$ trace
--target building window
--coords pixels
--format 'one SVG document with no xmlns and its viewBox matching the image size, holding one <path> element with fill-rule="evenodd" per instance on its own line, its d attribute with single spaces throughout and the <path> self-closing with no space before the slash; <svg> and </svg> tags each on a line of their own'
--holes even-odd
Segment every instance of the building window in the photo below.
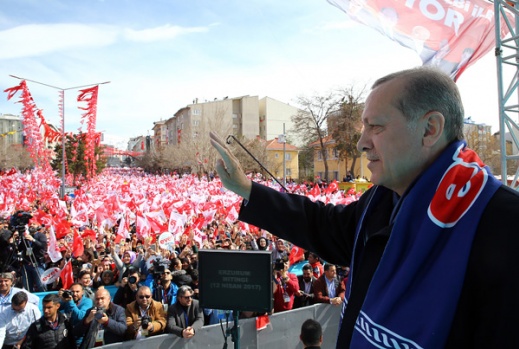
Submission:
<svg viewBox="0 0 519 349">
<path fill-rule="evenodd" d="M 285 160 L 291 160 L 291 154 L 289 153 L 285 153 Z"/>
<path fill-rule="evenodd" d="M 337 148 L 333 148 L 332 151 L 332 158 L 337 159 L 339 156 L 339 152 Z"/>
<path fill-rule="evenodd" d="M 318 161 L 322 161 L 322 153 L 321 151 L 317 151 L 317 159 Z"/>
<path fill-rule="evenodd" d="M 200 109 L 193 109 L 193 115 L 201 115 L 201 113 Z"/>
<path fill-rule="evenodd" d="M 274 153 L 276 154 L 274 155 L 276 159 L 279 158 L 279 154 L 278 153 Z"/>
<path fill-rule="evenodd" d="M 198 120 L 193 120 L 193 125 L 194 127 L 198 127 L 200 123 L 200 121 Z"/>
<path fill-rule="evenodd" d="M 291 176 L 292 174 L 291 173 L 291 169 L 290 168 L 286 168 L 286 172 L 285 175 L 287 176 Z"/>
</svg>

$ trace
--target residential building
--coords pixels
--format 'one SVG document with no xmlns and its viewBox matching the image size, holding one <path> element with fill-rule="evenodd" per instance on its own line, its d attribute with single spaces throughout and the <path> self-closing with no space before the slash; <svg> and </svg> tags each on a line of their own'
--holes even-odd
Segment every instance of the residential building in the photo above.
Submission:
<svg viewBox="0 0 519 349">
<path fill-rule="evenodd" d="M 259 100 L 259 134 L 260 138 L 265 140 L 274 138 L 280 135 L 289 133 L 293 128 L 292 116 L 296 115 L 301 111 L 297 108 L 269 97 L 265 97 Z M 294 144 L 301 146 L 304 144 L 304 140 L 296 137 L 292 140 Z"/>
<path fill-rule="evenodd" d="M 350 170 L 353 159 L 349 158 L 345 159 L 340 159 L 338 148 L 337 150 L 335 140 L 330 136 L 326 136 L 324 139 L 324 145 L 326 149 L 326 155 L 328 167 L 328 180 L 333 180 L 342 181 L 347 175 Z M 322 179 L 325 179 L 325 167 L 320 145 L 319 140 L 310 144 L 315 149 L 314 156 L 314 175 Z M 371 176 L 371 173 L 367 167 L 367 161 L 365 153 L 363 152 L 360 157 L 356 159 L 353 175 L 355 177 L 364 177 L 369 180 Z"/>
<path fill-rule="evenodd" d="M 299 157 L 298 159 L 299 150 L 296 146 L 289 144 L 285 144 L 277 137 L 266 142 L 266 147 L 269 166 L 269 171 L 278 179 L 283 180 L 283 167 L 285 167 L 285 174 L 287 181 L 291 179 L 297 181 L 299 178 Z"/>
</svg>

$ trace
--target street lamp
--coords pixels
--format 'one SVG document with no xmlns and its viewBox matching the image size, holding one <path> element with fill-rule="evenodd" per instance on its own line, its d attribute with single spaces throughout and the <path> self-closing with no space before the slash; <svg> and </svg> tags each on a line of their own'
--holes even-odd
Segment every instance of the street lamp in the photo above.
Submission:
<svg viewBox="0 0 519 349">
<path fill-rule="evenodd" d="M 65 91 L 70 90 L 79 89 L 92 86 L 106 84 L 110 83 L 110 81 L 107 81 L 99 83 L 95 83 L 78 86 L 63 88 L 44 83 L 37 81 L 16 76 L 10 75 L 12 77 L 17 79 L 31 82 L 52 88 L 60 91 L 62 100 L 62 122 L 61 126 L 62 130 L 62 161 L 60 195 L 61 198 L 64 198 L 65 192 L 65 158 L 66 160 L 65 151 L 65 98 Z"/>
</svg>

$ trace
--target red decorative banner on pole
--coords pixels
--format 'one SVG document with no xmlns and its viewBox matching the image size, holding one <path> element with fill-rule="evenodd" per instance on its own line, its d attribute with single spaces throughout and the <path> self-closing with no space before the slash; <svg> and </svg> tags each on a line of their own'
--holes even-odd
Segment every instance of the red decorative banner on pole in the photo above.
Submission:
<svg viewBox="0 0 519 349">
<path fill-rule="evenodd" d="M 95 132 L 97 108 L 98 90 L 98 84 L 96 86 L 78 91 L 81 92 L 77 98 L 77 102 L 87 102 L 87 107 L 79 107 L 77 108 L 87 111 L 82 116 L 82 123 L 86 120 L 87 129 L 85 141 L 85 159 L 87 167 L 87 179 L 91 179 L 96 173 L 97 168 L 96 166 L 95 149 L 96 145 L 99 141 L 99 135 Z"/>
</svg>

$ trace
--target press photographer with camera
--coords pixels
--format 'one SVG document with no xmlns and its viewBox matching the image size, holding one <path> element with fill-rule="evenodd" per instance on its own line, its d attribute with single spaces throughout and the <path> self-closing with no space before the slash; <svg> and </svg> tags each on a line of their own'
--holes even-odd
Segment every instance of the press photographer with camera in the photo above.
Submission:
<svg viewBox="0 0 519 349">
<path fill-rule="evenodd" d="M 101 288 L 95 292 L 95 306 L 88 310 L 84 319 L 75 329 L 75 332 L 85 336 L 79 349 L 88 349 L 95 346 L 106 345 L 123 341 L 127 327 L 126 322 L 125 309 L 111 302 L 110 293 L 105 288 Z"/>
<path fill-rule="evenodd" d="M 136 300 L 136 294 L 138 289 L 141 285 L 139 281 L 140 281 L 140 275 L 139 270 L 131 266 L 127 271 L 127 276 L 124 276 L 121 281 L 121 286 L 117 290 L 114 296 L 114 303 L 124 308 L 126 308 L 127 305 Z"/>
<path fill-rule="evenodd" d="M 125 312 L 127 325 L 126 338 L 131 340 L 138 339 L 161 334 L 164 333 L 166 325 L 166 314 L 161 303 L 152 299 L 150 287 L 142 286 L 137 290 L 136 300 L 128 305 Z"/>
<path fill-rule="evenodd" d="M 61 300 L 60 312 L 66 314 L 70 320 L 73 327 L 78 326 L 85 316 L 87 312 L 93 305 L 93 301 L 89 298 L 84 296 L 84 291 L 82 285 L 78 283 L 75 283 L 70 286 L 69 290 L 62 289 L 57 293 Z M 80 345 L 82 340 L 82 336 L 76 336 L 76 342 L 78 346 Z"/>
<path fill-rule="evenodd" d="M 294 297 L 299 288 L 297 277 L 293 274 L 288 272 L 289 264 L 288 257 L 276 259 L 274 264 L 273 281 L 274 312 L 280 312 L 293 309 Z"/>
<path fill-rule="evenodd" d="M 27 228 L 32 217 L 31 213 L 21 210 L 14 213 L 10 218 L 9 224 L 13 233 L 10 239 L 12 239 L 12 247 L 11 255 L 8 259 L 4 268 L 5 272 L 7 265 L 11 265 L 20 272 L 24 288 L 31 292 L 37 292 L 46 291 L 46 287 L 41 283 L 40 276 L 45 270 L 45 254 L 47 251 L 47 238 L 44 229 L 44 225 L 40 226 L 34 223 L 30 224 L 29 228 Z"/>
</svg>

